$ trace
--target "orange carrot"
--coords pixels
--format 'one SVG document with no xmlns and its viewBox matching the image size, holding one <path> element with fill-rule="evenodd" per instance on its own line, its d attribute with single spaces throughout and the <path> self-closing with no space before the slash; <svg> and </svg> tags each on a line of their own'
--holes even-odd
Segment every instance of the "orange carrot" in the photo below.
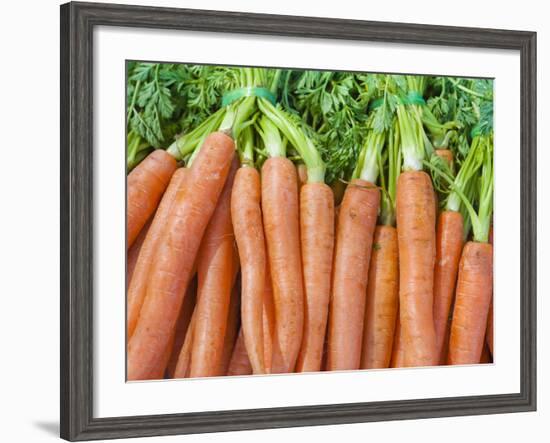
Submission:
<svg viewBox="0 0 550 443">
<path fill-rule="evenodd" d="M 392 368 L 399 368 L 405 366 L 404 355 L 404 350 L 401 326 L 399 318 L 399 311 L 398 313 L 395 331 L 394 341 L 393 345 L 391 361 L 390 366 Z"/>
<path fill-rule="evenodd" d="M 458 267 L 463 244 L 463 222 L 462 215 L 458 212 L 446 210 L 440 213 L 437 227 L 436 246 L 436 260 L 434 272 L 434 287 L 433 292 L 434 296 L 433 309 L 434 325 L 436 337 L 437 354 L 439 363 L 444 364 L 446 357 L 443 353 L 447 331 L 449 325 L 448 321 L 452 303 L 454 298 Z"/>
<path fill-rule="evenodd" d="M 328 185 L 318 182 L 304 184 L 301 189 L 300 198 L 300 226 L 305 299 L 305 307 L 304 330 L 301 348 L 296 367 L 296 372 L 314 372 L 320 370 L 328 318 L 334 241 L 334 198 L 332 190 Z"/>
<path fill-rule="evenodd" d="M 264 349 L 264 358 L 266 373 L 271 373 L 273 349 L 273 343 L 275 332 L 275 309 L 274 305 L 272 284 L 269 266 L 266 266 L 264 291 L 263 302 L 263 315 Z"/>
<path fill-rule="evenodd" d="M 399 253 L 400 287 L 400 319 L 406 366 L 425 366 L 438 364 L 437 356 L 433 311 L 433 282 L 435 259 L 435 210 L 433 186 L 429 175 L 422 171 L 408 171 L 400 174 L 398 179 L 396 207 Z"/>
<path fill-rule="evenodd" d="M 184 182 L 188 172 L 187 168 L 179 168 L 174 174 L 154 216 L 149 230 L 145 239 L 138 258 L 135 269 L 134 276 L 129 284 L 127 297 L 128 301 L 127 312 L 127 334 L 129 340 L 135 329 L 147 290 L 147 283 L 152 265 L 157 246 L 162 236 L 174 202 L 177 194 L 185 185 Z"/>
<path fill-rule="evenodd" d="M 128 345 L 128 380 L 138 380 L 150 372 L 170 340 L 190 277 L 203 234 L 214 211 L 234 157 L 235 146 L 233 140 L 222 132 L 209 134 L 189 170 L 185 188 L 178 192 L 162 238 L 159 242 L 147 284 L 147 294 L 141 310 L 139 320 Z"/>
<path fill-rule="evenodd" d="M 238 320 L 240 296 L 240 286 L 237 282 L 233 287 L 229 307 L 226 333 L 224 339 L 224 351 L 223 351 L 219 369 L 217 375 L 222 375 L 226 373 L 229 362 L 238 331 Z M 190 371 L 193 343 L 194 336 L 195 312 L 193 311 L 185 337 L 184 341 L 178 354 L 172 378 L 188 378 L 190 375 Z M 233 258 L 236 260 L 236 256 Z"/>
<path fill-rule="evenodd" d="M 170 339 L 166 348 L 162 353 L 162 357 L 158 361 L 157 365 L 154 367 L 148 377 L 143 378 L 145 379 L 152 380 L 156 380 L 163 379 L 165 374 L 168 363 L 173 350 L 173 347 L 175 339 L 175 333 L 170 338 Z"/>
<path fill-rule="evenodd" d="M 368 281 L 362 356 L 361 369 L 380 368 L 386 368 L 390 365 L 394 338 L 399 299 L 398 284 L 398 259 L 397 230 L 392 226 L 381 225 L 376 227 L 373 240 L 374 246 L 371 257 Z"/>
<path fill-rule="evenodd" d="M 229 307 L 226 331 L 225 333 L 223 350 L 218 375 L 222 376 L 227 374 L 228 369 L 233 351 L 239 332 L 239 325 L 241 290 L 241 285 L 238 278 L 232 290 Z"/>
<path fill-rule="evenodd" d="M 448 359 L 448 364 L 472 364 L 479 363 L 485 341 L 485 336 L 490 302 L 492 293 L 493 265 L 492 247 L 489 243 L 467 242 L 464 248 L 460 262 L 455 304 L 453 314 Z"/>
<path fill-rule="evenodd" d="M 359 369 L 360 365 L 367 283 L 372 244 L 380 198 L 379 190 L 372 184 L 364 180 L 354 179 L 346 189 L 339 213 L 336 236 L 332 294 L 329 319 L 327 369 L 334 370 Z"/>
<path fill-rule="evenodd" d="M 224 352 L 222 356 L 219 373 L 225 375 L 225 366 L 231 356 L 231 351 L 228 358 L 225 351 L 231 342 L 231 350 L 236 337 L 232 339 L 232 335 L 237 336 L 236 330 L 238 325 L 238 317 L 240 290 L 240 286 L 236 283 L 231 294 L 231 299 L 229 303 L 229 309 L 226 332 L 224 340 Z M 172 378 L 184 378 L 189 377 L 189 372 L 191 365 L 191 353 L 193 349 L 193 329 L 195 322 L 195 310 L 193 310 L 185 336 L 184 340 L 176 357 L 176 362 L 172 374 Z"/>
<path fill-rule="evenodd" d="M 283 157 L 270 157 L 262 166 L 262 205 L 269 263 L 272 280 L 275 311 L 275 331 L 272 368 L 272 372 L 278 373 L 293 372 L 301 344 L 303 329 L 303 282 L 300 246 L 299 215 L 296 169 L 290 160 Z"/>
<path fill-rule="evenodd" d="M 216 208 L 205 233 L 197 260 L 198 282 L 198 294 L 195 325 L 190 371 L 190 377 L 205 377 L 218 375 L 222 357 L 232 289 L 238 269 L 238 262 L 231 219 L 231 193 L 237 168 L 237 161 L 235 158 Z"/>
<path fill-rule="evenodd" d="M 127 249 L 131 247 L 144 225 L 151 216 L 157 207 L 161 197 L 169 182 L 172 175 L 176 169 L 177 165 L 175 158 L 164 150 L 155 150 L 150 154 L 136 167 L 131 171 L 127 178 Z"/>
<path fill-rule="evenodd" d="M 254 167 L 243 166 L 237 171 L 231 196 L 231 216 L 240 258 L 242 282 L 241 319 L 244 338 L 254 373 L 259 374 L 265 373 L 264 355 L 263 304 L 266 262 L 265 243 L 260 202 L 261 194 L 260 175 Z"/>
<path fill-rule="evenodd" d="M 328 348 L 329 328 L 330 326 L 328 321 L 327 324 L 323 346 L 323 352 L 321 364 L 321 371 L 328 371 Z M 329 298 L 328 311 L 329 309 L 329 316 L 328 320 L 330 320 L 330 313 L 332 310 L 332 290 L 334 270 L 334 265 L 336 253 L 336 245 L 334 245 L 333 250 L 332 263 L 333 263 L 331 279 L 331 295 Z M 336 236 L 338 232 L 338 221 L 340 212 L 341 204 L 335 206 L 334 213 L 334 227 L 335 237 L 334 241 L 336 244 Z M 334 188 L 335 187 L 331 186 L 331 187 L 335 193 Z M 340 200 L 341 201 L 343 197 L 343 194 Z"/>
<path fill-rule="evenodd" d="M 147 234 L 152 221 L 150 218 L 140 232 L 133 245 L 129 249 L 127 253 L 127 271 L 126 288 L 128 289 L 130 282 L 132 279 L 138 258 L 143 244 Z"/>
<path fill-rule="evenodd" d="M 173 378 L 180 353 L 182 347 L 190 324 L 192 315 L 195 307 L 197 291 L 197 281 L 195 277 L 191 282 L 187 290 L 187 293 L 184 299 L 176 325 L 172 350 L 169 361 L 168 361 L 166 373 L 168 378 Z"/>
<path fill-rule="evenodd" d="M 252 367 L 247 351 L 244 338 L 243 330 L 241 328 L 235 345 L 233 351 L 227 372 L 227 375 L 231 376 L 244 375 L 248 375 L 252 374 Z"/>
</svg>

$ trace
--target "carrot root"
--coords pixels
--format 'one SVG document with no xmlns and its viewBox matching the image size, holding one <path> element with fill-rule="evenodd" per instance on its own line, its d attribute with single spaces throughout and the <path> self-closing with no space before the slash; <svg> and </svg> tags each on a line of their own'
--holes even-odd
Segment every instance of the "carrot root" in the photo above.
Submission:
<svg viewBox="0 0 550 443">
<path fill-rule="evenodd" d="M 196 257 L 204 232 L 215 209 L 227 177 L 234 156 L 235 146 L 233 140 L 222 132 L 209 134 L 189 170 L 185 188 L 178 192 L 165 228 L 164 233 L 159 241 L 147 282 L 147 291 L 136 327 L 128 343 L 127 362 L 127 376 L 129 380 L 140 380 L 147 376 L 156 365 L 173 334 L 179 311 L 181 307 L 187 286 L 191 278 Z"/>
<path fill-rule="evenodd" d="M 296 372 L 313 372 L 320 371 L 328 318 L 334 241 L 334 198 L 331 187 L 323 183 L 308 183 L 301 187 L 300 211 L 301 239 L 305 297 L 304 335 L 296 367 Z"/>
<path fill-rule="evenodd" d="M 352 181 L 346 190 L 339 211 L 336 236 L 332 294 L 329 318 L 327 370 L 358 370 L 360 365 L 367 283 L 372 244 L 380 198 L 379 190 L 369 182 L 357 179 Z"/>
<path fill-rule="evenodd" d="M 363 348 L 361 364 L 361 369 L 382 368 L 389 367 L 391 360 L 393 343 L 394 339 L 399 298 L 398 285 L 398 256 L 397 233 L 396 228 L 389 226 L 377 226 L 374 235 L 374 247 L 372 253 L 369 272 L 363 341 Z"/>
<path fill-rule="evenodd" d="M 175 158 L 164 150 L 155 150 L 150 154 L 135 168 L 130 173 L 127 178 L 127 248 L 131 247 L 143 227 L 155 210 L 177 166 Z"/>
<path fill-rule="evenodd" d="M 448 364 L 472 364 L 479 363 L 484 345 L 489 308 L 492 294 L 493 266 L 493 256 L 492 245 L 486 243 L 468 242 L 465 246 L 461 257 L 451 331 L 448 359 Z"/>
<path fill-rule="evenodd" d="M 399 252 L 399 270 L 400 274 L 399 297 L 401 331 L 404 344 L 406 366 L 426 366 L 438 364 L 433 313 L 433 285 L 435 258 L 435 213 L 434 192 L 430 176 L 422 171 L 408 171 L 400 174 L 397 186 L 396 211 Z"/>
</svg>

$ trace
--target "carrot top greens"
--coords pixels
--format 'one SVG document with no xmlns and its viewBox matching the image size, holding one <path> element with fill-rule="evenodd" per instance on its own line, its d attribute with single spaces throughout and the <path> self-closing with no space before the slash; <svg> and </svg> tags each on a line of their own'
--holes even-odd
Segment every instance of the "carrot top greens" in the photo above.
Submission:
<svg viewBox="0 0 550 443">
<path fill-rule="evenodd" d="M 127 66 L 127 166 L 129 171 L 153 149 L 164 148 L 178 160 L 190 163 L 208 134 L 219 129 L 230 133 L 235 140 L 242 163 L 258 167 L 268 156 L 281 155 L 306 165 L 308 181 L 345 182 L 352 178 L 361 178 L 377 184 L 383 189 L 381 219 L 391 225 L 394 217 L 395 184 L 400 170 L 430 170 L 442 206 L 463 212 L 467 232 L 472 224 L 484 224 L 471 218 L 463 196 L 478 210 L 476 193 L 481 182 L 478 176 L 480 154 L 470 155 L 471 149 L 492 152 L 492 143 L 485 140 L 491 132 L 493 90 L 491 80 L 428 76 L 213 66 L 129 62 Z M 451 149 L 454 159 L 452 168 L 435 153 L 438 148 Z M 479 134 L 471 133 L 475 126 Z"/>
</svg>

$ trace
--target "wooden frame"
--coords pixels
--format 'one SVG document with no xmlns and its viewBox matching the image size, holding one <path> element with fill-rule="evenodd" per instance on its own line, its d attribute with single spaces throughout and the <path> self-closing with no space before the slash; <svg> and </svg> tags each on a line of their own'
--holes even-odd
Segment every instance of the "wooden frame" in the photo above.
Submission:
<svg viewBox="0 0 550 443">
<path fill-rule="evenodd" d="M 303 17 L 84 3 L 70 3 L 61 6 L 61 305 L 61 437 L 70 441 L 98 439 L 228 431 L 451 416 L 532 411 L 536 409 L 536 33 L 515 31 Z M 98 25 L 288 36 L 487 48 L 519 50 L 521 61 L 521 358 L 521 393 L 514 394 L 346 404 L 178 414 L 105 418 L 93 418 L 93 336 L 92 332 L 93 278 L 93 241 L 91 228 L 93 221 L 92 77 L 93 28 Z"/>
</svg>

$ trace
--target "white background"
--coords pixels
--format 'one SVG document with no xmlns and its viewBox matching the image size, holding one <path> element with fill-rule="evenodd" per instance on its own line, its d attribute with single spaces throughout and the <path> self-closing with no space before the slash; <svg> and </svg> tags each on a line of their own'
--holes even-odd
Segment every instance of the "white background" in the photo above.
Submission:
<svg viewBox="0 0 550 443">
<path fill-rule="evenodd" d="M 0 301 L 0 373 L 1 440 L 11 442 L 30 442 L 53 441 L 58 433 L 59 289 L 59 223 L 59 165 L 59 79 L 59 20 L 58 1 L 27 1 L 2 7 L 1 20 L 2 63 L 0 70 L 0 119 L 2 131 L 0 181 L 2 216 L 0 220 Z M 375 440 L 423 442 L 440 441 L 455 442 L 489 440 L 503 442 L 525 439 L 542 442 L 543 437 L 536 437 L 548 427 L 550 394 L 544 373 L 548 371 L 550 352 L 545 345 L 548 327 L 541 321 L 549 306 L 544 296 L 550 288 L 544 277 L 549 235 L 543 231 L 550 209 L 545 193 L 550 178 L 539 173 L 539 331 L 539 409 L 537 413 L 335 426 L 159 438 L 146 441 L 220 442 L 295 441 L 302 439 L 353 441 Z M 261 2 L 204 0 L 200 1 L 160 1 L 159 5 L 365 19 L 534 30 L 538 32 L 539 166 L 550 161 L 549 149 L 550 137 L 543 132 L 550 117 L 547 102 L 549 89 L 543 78 L 548 76 L 550 33 L 547 29 L 548 16 L 543 9 L 544 2 L 522 1 L 520 8 L 500 2 L 463 1 L 445 5 L 439 1 L 392 1 L 390 9 L 387 2 L 375 4 L 346 0 L 325 4 L 290 1 Z"/>
</svg>

